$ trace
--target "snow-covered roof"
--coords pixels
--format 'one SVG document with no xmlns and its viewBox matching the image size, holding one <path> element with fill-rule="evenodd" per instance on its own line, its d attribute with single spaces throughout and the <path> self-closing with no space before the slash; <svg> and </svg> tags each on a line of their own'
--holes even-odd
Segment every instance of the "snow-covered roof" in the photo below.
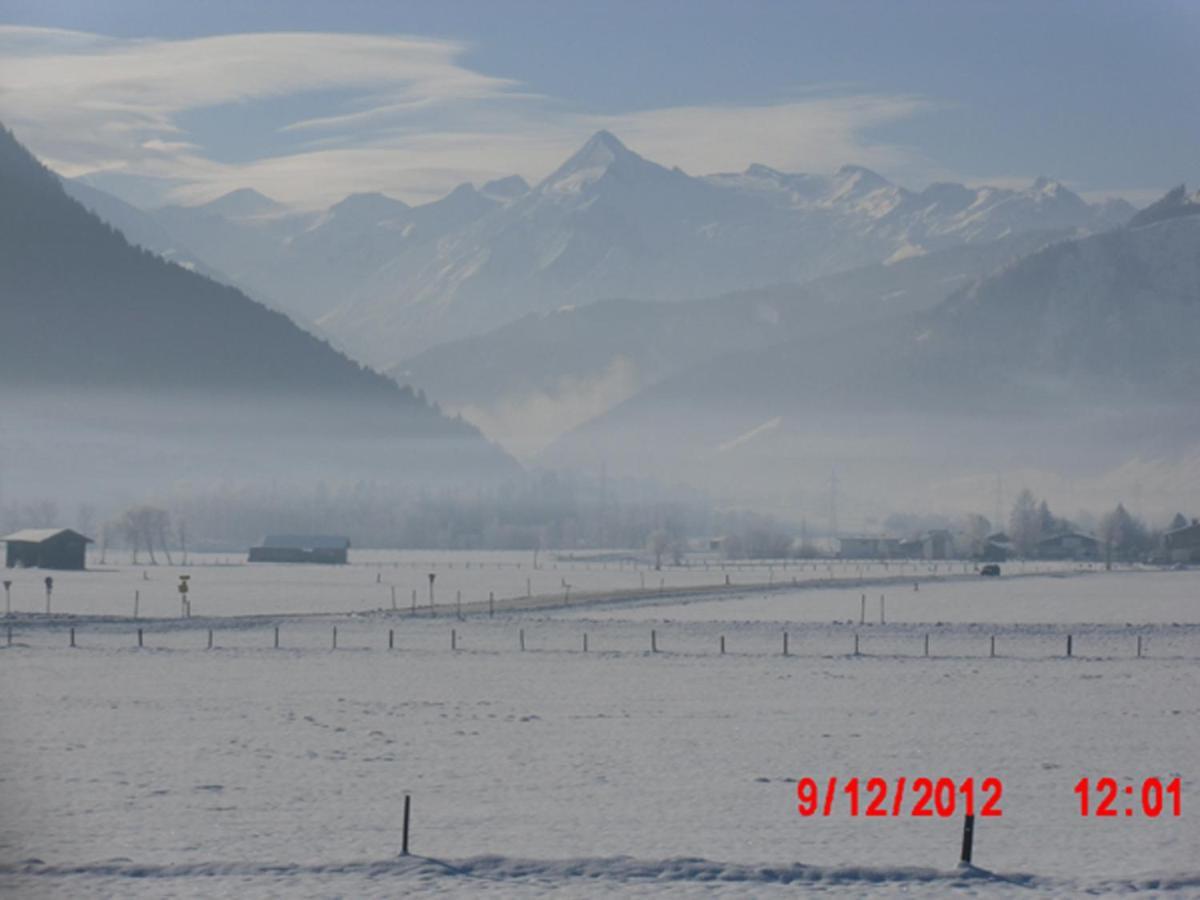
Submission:
<svg viewBox="0 0 1200 900">
<path fill-rule="evenodd" d="M 90 543 L 90 539 L 70 529 L 60 528 L 50 528 L 46 529 L 26 529 L 15 532 L 0 539 L 5 542 L 19 542 L 40 543 L 60 535 L 69 534 L 80 538 Z"/>
</svg>

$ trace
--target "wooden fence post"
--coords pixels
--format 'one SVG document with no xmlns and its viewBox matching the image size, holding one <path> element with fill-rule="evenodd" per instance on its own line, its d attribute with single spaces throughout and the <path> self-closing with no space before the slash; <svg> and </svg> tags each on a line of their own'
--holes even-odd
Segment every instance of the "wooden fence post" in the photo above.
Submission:
<svg viewBox="0 0 1200 900">
<path fill-rule="evenodd" d="M 726 651 L 725 638 L 722 634 L 720 637 L 720 654 L 724 655 Z"/>
<path fill-rule="evenodd" d="M 332 632 L 332 640 L 331 649 L 336 651 L 337 647 L 337 627 L 333 625 Z"/>
<path fill-rule="evenodd" d="M 208 628 L 207 638 L 208 636 L 207 649 L 212 650 L 214 645 L 213 636 L 213 630 Z"/>
<path fill-rule="evenodd" d="M 524 629 L 520 629 L 519 634 L 519 643 L 521 651 L 525 651 L 525 634 Z"/>
<path fill-rule="evenodd" d="M 74 626 L 70 630 L 70 647 L 76 647 L 75 632 Z M 141 633 L 139 628 L 139 647 L 140 645 L 140 633 Z"/>
<path fill-rule="evenodd" d="M 390 650 L 394 649 L 394 629 L 389 629 L 388 636 L 388 649 Z"/>
<path fill-rule="evenodd" d="M 970 865 L 972 860 L 973 848 L 974 822 L 974 814 L 966 814 L 964 821 L 964 826 L 960 862 L 964 865 Z"/>
<path fill-rule="evenodd" d="M 137 631 L 137 644 L 140 649 L 144 646 L 143 641 L 143 629 L 139 628 Z M 73 628 L 72 631 L 72 645 L 74 645 L 73 634 Z"/>
<path fill-rule="evenodd" d="M 656 631 L 652 629 L 651 632 L 651 652 L 657 652 Z"/>
<path fill-rule="evenodd" d="M 404 799 L 403 825 L 402 840 L 402 855 L 409 856 L 409 838 L 410 824 L 411 796 L 406 793 Z"/>
<path fill-rule="evenodd" d="M 783 656 L 788 656 L 788 634 L 785 630 L 783 633 Z"/>
</svg>

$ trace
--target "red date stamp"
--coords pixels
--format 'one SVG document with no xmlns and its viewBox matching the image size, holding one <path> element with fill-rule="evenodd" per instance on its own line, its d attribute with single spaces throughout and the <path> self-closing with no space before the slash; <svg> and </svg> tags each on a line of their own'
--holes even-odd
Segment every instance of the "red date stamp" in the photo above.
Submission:
<svg viewBox="0 0 1200 900">
<path fill-rule="evenodd" d="M 811 777 L 798 779 L 796 789 L 798 814 L 805 817 L 834 815 L 836 811 L 846 810 L 850 816 L 883 817 L 935 817 L 946 818 L 961 814 L 985 817 L 1002 816 L 1001 803 L 1003 788 L 1000 778 L 988 777 L 979 782 L 970 776 L 959 781 L 947 777 L 937 778 L 918 777 L 911 780 L 902 776 L 890 781 L 879 776 L 862 780 L 855 776 L 841 781 L 836 776 L 820 781 Z"/>
</svg>

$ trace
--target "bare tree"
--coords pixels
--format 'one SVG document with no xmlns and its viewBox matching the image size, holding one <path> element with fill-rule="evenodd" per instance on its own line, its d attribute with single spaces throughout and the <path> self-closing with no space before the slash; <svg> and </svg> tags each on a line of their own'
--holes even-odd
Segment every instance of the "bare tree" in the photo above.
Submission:
<svg viewBox="0 0 1200 900">
<path fill-rule="evenodd" d="M 173 564 L 166 538 L 169 526 L 169 514 L 164 510 L 150 506 L 139 506 L 126 511 L 118 521 L 117 526 L 120 532 L 132 550 L 132 560 L 135 565 L 138 561 L 139 548 L 144 547 L 148 553 L 151 565 L 158 565 L 153 546 L 157 541 L 164 552 L 169 564 Z"/>
</svg>

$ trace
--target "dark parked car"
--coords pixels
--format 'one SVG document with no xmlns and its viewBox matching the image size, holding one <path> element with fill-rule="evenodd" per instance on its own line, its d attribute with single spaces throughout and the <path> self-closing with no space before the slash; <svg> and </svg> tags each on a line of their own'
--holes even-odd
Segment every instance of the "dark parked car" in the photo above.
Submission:
<svg viewBox="0 0 1200 900">
<path fill-rule="evenodd" d="M 980 572 L 980 576 L 998 576 L 1001 574 L 1000 565 L 992 563 L 994 564 L 987 564 L 981 567 Z"/>
</svg>

